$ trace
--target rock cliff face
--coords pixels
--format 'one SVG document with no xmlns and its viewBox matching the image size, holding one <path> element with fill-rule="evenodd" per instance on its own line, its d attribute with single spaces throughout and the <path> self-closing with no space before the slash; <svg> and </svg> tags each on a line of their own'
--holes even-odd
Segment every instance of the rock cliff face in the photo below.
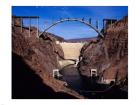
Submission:
<svg viewBox="0 0 140 105">
<path fill-rule="evenodd" d="M 12 28 L 12 97 L 15 98 L 72 98 L 84 98 L 76 92 L 66 87 L 64 82 L 53 78 L 52 75 L 52 69 L 60 69 L 59 60 L 63 60 L 64 56 L 63 50 L 60 45 L 55 42 L 57 41 L 63 41 L 64 39 L 56 36 L 50 33 L 44 33 L 39 39 L 36 35 L 37 30 L 36 27 L 31 27 L 31 35 L 29 36 L 29 27 L 23 27 L 21 31 L 20 23 L 21 25 L 20 19 L 16 19 Z M 128 21 L 127 17 L 123 18 L 123 19 L 116 22 L 109 26 L 105 31 L 105 38 L 103 39 L 99 38 L 95 40 L 91 41 L 82 47 L 80 54 L 80 61 L 78 65 L 78 69 L 81 75 L 85 77 L 90 77 L 90 69 L 97 69 L 99 80 L 107 81 L 114 80 L 114 79 L 118 81 L 126 80 L 128 75 Z"/>
<path fill-rule="evenodd" d="M 49 39 L 45 41 L 42 39 L 38 39 L 35 35 L 37 34 L 32 34 L 32 33 L 30 34 L 34 36 L 29 37 L 25 35 L 28 35 L 28 30 L 25 29 L 24 28 L 22 33 L 20 32 L 20 28 L 18 27 L 13 27 L 13 31 L 14 31 L 12 34 L 12 49 L 13 47 L 12 51 L 16 54 L 25 58 L 27 62 L 32 63 L 32 64 L 42 68 L 42 70 L 44 70 L 46 71 L 42 73 L 47 73 L 47 72 L 51 73 L 53 69 L 59 68 L 59 64 L 57 62 L 57 56 L 55 52 L 58 52 L 62 54 L 60 55 L 63 55 L 63 51 L 62 51 L 60 46 L 56 45 L 55 42 L 54 42 L 48 38 Z M 48 68 L 47 69 L 47 70 L 44 69 Z M 42 59 L 45 58 L 47 59 Z M 40 73 L 42 72 L 41 70 Z"/>
<path fill-rule="evenodd" d="M 48 86 L 55 92 L 63 92 L 74 98 L 82 98 L 77 93 L 69 89 L 64 86 L 64 82 L 57 80 L 52 77 L 52 70 L 55 69 L 59 69 L 60 65 L 59 66 L 58 60 L 61 59 L 57 54 L 61 55 L 63 58 L 64 54 L 61 47 L 54 42 L 57 40 L 56 37 L 52 37 L 51 35 L 46 36 L 41 38 L 37 38 L 36 35 L 36 29 L 35 27 L 31 27 L 31 35 L 29 38 L 29 32 L 28 27 L 23 27 L 22 29 L 22 33 L 21 31 L 19 19 L 15 19 L 16 23 L 16 25 L 12 26 L 12 54 L 20 57 L 26 65 L 28 65 L 30 69 L 31 70 L 40 77 L 43 82 L 46 86 Z M 21 64 L 17 61 L 16 63 L 15 56 L 12 57 L 14 58 L 12 58 L 14 62 L 12 63 L 17 64 Z M 15 76 L 19 77 L 17 72 L 17 74 L 12 78 L 17 78 L 12 81 L 19 79 Z M 16 65 L 12 68 L 14 69 L 17 69 L 20 65 Z M 16 71 L 22 71 L 22 66 Z M 26 85 L 26 78 L 24 82 Z M 60 98 L 58 97 L 53 97 L 56 98 Z M 18 84 L 15 85 L 18 86 Z M 50 33 L 45 33 L 48 34 Z M 16 70 L 11 70 L 14 71 Z M 22 89 L 21 91 L 23 91 Z M 57 94 L 56 96 L 58 96 Z M 13 93 L 14 95 L 14 92 Z"/>
<path fill-rule="evenodd" d="M 125 17 L 123 19 L 116 22 L 108 27 L 106 30 L 105 38 L 103 39 L 99 39 L 95 41 L 92 41 L 84 46 L 81 51 L 81 55 L 80 56 L 81 60 L 78 66 L 80 73 L 82 76 L 89 77 L 90 75 L 90 71 L 93 67 L 93 69 L 97 69 L 98 74 L 100 79 L 109 80 L 116 79 L 117 77 L 117 80 L 122 80 L 126 78 L 127 78 L 128 72 L 128 19 L 129 18 Z"/>
</svg>

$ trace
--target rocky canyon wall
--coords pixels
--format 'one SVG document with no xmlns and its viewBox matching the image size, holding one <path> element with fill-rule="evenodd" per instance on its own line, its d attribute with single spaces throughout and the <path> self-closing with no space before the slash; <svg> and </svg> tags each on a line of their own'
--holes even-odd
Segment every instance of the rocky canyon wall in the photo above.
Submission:
<svg viewBox="0 0 140 105">
<path fill-rule="evenodd" d="M 128 74 L 128 18 L 127 16 L 122 19 L 118 21 L 111 25 L 106 29 L 105 36 L 103 39 L 99 38 L 95 41 L 92 41 L 87 44 L 82 48 L 80 57 L 82 58 L 78 65 L 79 71 L 81 75 L 86 77 L 90 77 L 90 70 L 93 69 L 97 69 L 98 74 L 100 79 L 101 79 L 101 77 L 105 80 L 112 80 L 116 78 L 116 75 L 118 80 L 122 80 L 126 78 L 127 78 Z"/>
<path fill-rule="evenodd" d="M 20 69 L 20 63 L 17 59 L 16 61 L 16 56 L 19 56 L 25 64 L 26 65 L 28 66 L 33 73 L 33 74 L 38 76 L 40 78 L 44 85 L 50 87 L 54 94 L 52 98 L 62 98 L 57 94 L 60 92 L 64 93 L 67 96 L 73 98 L 79 98 L 83 97 L 81 96 L 77 93 L 76 92 L 71 90 L 64 86 L 64 82 L 56 79 L 52 77 L 52 70 L 55 69 L 59 69 L 60 67 L 58 60 L 61 59 L 57 54 L 61 55 L 61 57 L 64 57 L 64 54 L 62 50 L 61 46 L 57 45 L 55 42 L 60 39 L 50 35 L 50 33 L 44 33 L 44 36 L 39 38 L 36 35 L 36 31 L 37 31 L 36 27 L 31 27 L 31 34 L 29 37 L 29 28 L 27 27 L 23 27 L 21 32 L 21 25 L 20 19 L 14 19 L 15 22 L 16 20 L 16 24 L 12 25 L 12 52 L 13 56 L 12 58 L 13 60 L 12 65 L 14 65 L 12 69 L 13 75 L 12 75 L 14 79 L 13 80 L 13 90 L 16 86 L 16 90 L 13 91 L 13 95 L 17 90 L 17 88 L 21 88 L 22 89 L 18 89 L 22 93 L 25 89 L 26 88 L 19 86 L 22 84 L 22 85 L 28 83 L 28 81 L 26 78 L 26 74 L 24 79 L 23 77 L 24 81 L 22 81 L 17 77 L 21 77 L 17 75 L 24 75 L 18 72 L 22 72 L 23 68 L 22 65 Z M 33 87 L 34 88 L 32 89 L 37 88 L 39 89 L 40 87 L 36 86 L 38 87 Z M 29 94 L 33 96 L 35 94 L 33 93 Z M 35 82 L 34 78 L 33 80 L 32 78 L 32 82 Z M 23 92 L 28 94 L 28 91 Z M 37 97 L 41 96 L 42 92 Z M 26 71 L 28 72 L 28 68 L 27 70 L 25 69 L 25 73 Z M 24 97 L 26 98 L 29 96 L 28 95 Z M 48 93 L 45 94 L 49 94 L 49 90 L 48 89 Z M 16 83 L 17 79 L 19 82 Z M 30 89 L 31 87 L 26 87 Z M 27 77 L 28 79 L 28 74 L 27 73 Z M 20 83 L 20 81 L 23 82 L 23 83 Z M 61 40 L 63 40 L 62 37 Z M 23 95 L 21 94 L 20 94 L 21 96 Z M 50 96 L 52 95 L 47 95 Z"/>
</svg>

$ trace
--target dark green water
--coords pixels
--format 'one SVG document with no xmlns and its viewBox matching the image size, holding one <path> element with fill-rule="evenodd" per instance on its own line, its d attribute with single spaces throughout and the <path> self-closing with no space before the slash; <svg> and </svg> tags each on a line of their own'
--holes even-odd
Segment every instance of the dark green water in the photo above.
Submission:
<svg viewBox="0 0 140 105">
<path fill-rule="evenodd" d="M 77 69 L 71 65 L 69 66 L 68 66 L 62 70 L 61 71 L 60 73 L 63 75 L 63 80 L 67 82 L 69 87 L 70 88 L 71 88 L 76 91 L 88 98 L 95 99 L 127 99 L 128 97 L 128 93 L 123 91 L 118 88 L 120 87 L 115 86 L 108 91 L 102 92 L 97 92 L 99 91 L 103 91 L 107 89 L 107 88 L 111 86 L 109 85 L 95 83 L 97 82 L 92 78 L 87 78 L 81 77 Z"/>
</svg>

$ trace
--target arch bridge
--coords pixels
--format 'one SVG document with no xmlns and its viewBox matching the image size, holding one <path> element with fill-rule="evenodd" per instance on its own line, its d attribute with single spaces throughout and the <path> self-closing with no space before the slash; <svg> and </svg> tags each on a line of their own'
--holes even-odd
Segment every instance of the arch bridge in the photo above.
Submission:
<svg viewBox="0 0 140 105">
<path fill-rule="evenodd" d="M 86 25 L 98 33 L 99 36 L 100 34 L 101 38 L 104 38 L 104 36 L 100 31 L 100 30 L 91 24 L 91 20 L 90 19 L 88 23 L 88 21 L 84 21 L 84 19 L 71 18 L 67 18 L 65 19 L 60 19 L 60 20 L 55 22 L 43 31 L 39 36 L 40 37 L 41 35 L 42 37 L 44 33 L 48 31 L 48 30 L 54 26 L 59 25 L 57 24 L 69 21 L 74 21 L 82 23 Z M 75 59 L 70 57 L 71 58 L 64 58 L 64 59 L 59 61 L 60 65 L 62 66 L 62 68 L 66 66 L 67 65 L 73 64 L 77 64 L 76 60 Z M 69 48 L 68 47 L 64 45 L 65 46 L 62 46 L 63 50 L 66 50 L 65 53 L 67 54 L 67 52 L 66 52 L 68 48 L 68 52 L 69 52 L 69 49 L 73 49 L 75 50 L 76 49 L 77 51 L 78 49 L 77 53 L 79 50 L 78 48 L 80 47 L 77 48 L 75 45 L 76 48 L 75 49 L 74 48 Z M 71 43 L 66 43 L 69 44 Z M 62 45 L 64 44 L 60 44 Z M 69 53 L 68 54 L 71 55 Z M 72 53 L 72 50 L 71 51 Z"/>
<path fill-rule="evenodd" d="M 91 24 L 91 19 L 90 22 L 84 21 L 84 19 L 70 18 L 66 18 L 68 19 L 62 19 L 58 21 L 57 21 L 44 30 L 39 36 L 43 35 L 43 33 L 47 32 L 49 29 L 58 24 L 61 23 L 69 21 L 76 21 L 84 24 L 88 26 L 94 30 L 103 38 L 104 38 L 104 36 L 100 31 L 100 30 L 95 27 Z"/>
</svg>

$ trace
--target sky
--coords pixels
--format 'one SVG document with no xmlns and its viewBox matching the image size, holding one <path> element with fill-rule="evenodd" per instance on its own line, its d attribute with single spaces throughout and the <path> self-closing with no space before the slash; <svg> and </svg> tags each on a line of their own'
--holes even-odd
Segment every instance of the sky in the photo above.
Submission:
<svg viewBox="0 0 140 105">
<path fill-rule="evenodd" d="M 99 24 L 99 30 L 101 30 L 103 26 L 102 25 L 102 20 L 105 18 L 115 19 L 119 20 L 128 15 L 128 7 L 126 6 L 13 6 L 12 9 L 12 15 L 21 16 L 38 16 L 40 17 L 39 22 L 39 27 L 40 31 L 42 31 L 44 30 L 52 24 L 57 21 L 61 19 L 59 18 L 83 18 L 84 16 L 85 21 L 89 22 L 88 21 L 90 17 L 92 20 L 92 25 L 95 26 L 97 20 Z M 95 37 L 97 36 L 97 33 L 92 29 L 86 25 L 82 23 L 78 22 L 65 22 L 58 24 L 47 31 L 50 32 L 54 34 L 62 37 L 66 39 L 84 38 Z M 29 20 L 28 19 L 24 19 L 24 25 L 26 26 L 30 25 L 28 24 Z M 35 20 L 33 19 L 31 22 L 33 26 L 35 26 L 37 25 Z"/>
</svg>

